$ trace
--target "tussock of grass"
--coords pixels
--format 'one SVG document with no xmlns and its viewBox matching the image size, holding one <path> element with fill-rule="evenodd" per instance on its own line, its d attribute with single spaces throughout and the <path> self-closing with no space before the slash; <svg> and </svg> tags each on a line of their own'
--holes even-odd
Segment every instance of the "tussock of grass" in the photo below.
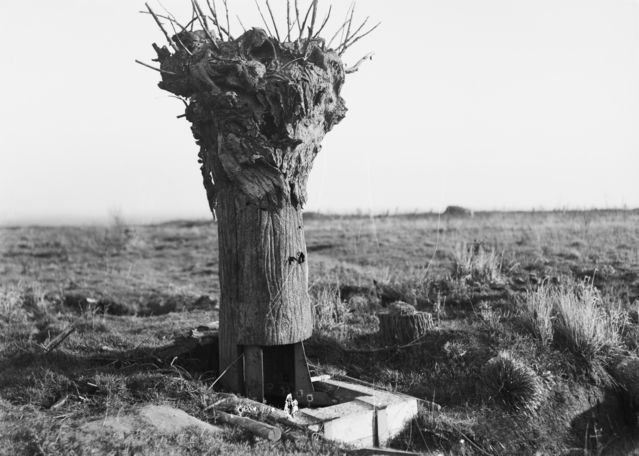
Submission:
<svg viewBox="0 0 639 456">
<path fill-rule="evenodd" d="M 537 288 L 537 290 L 528 292 L 524 301 L 524 311 L 522 314 L 522 319 L 525 326 L 540 340 L 543 345 L 547 345 L 551 343 L 553 339 L 553 313 L 555 304 L 555 300 L 554 296 L 556 292 L 553 288 L 544 283 Z"/>
<path fill-rule="evenodd" d="M 607 361 L 609 356 L 621 348 L 622 344 L 621 334 L 626 322 L 626 314 L 616 306 L 604 304 L 600 293 L 594 286 L 584 283 L 572 287 L 559 289 L 556 298 L 556 309 L 557 315 L 555 327 L 556 333 L 571 351 L 590 364 L 600 361 Z"/>
<path fill-rule="evenodd" d="M 347 319 L 348 310 L 345 304 L 341 299 L 339 287 L 334 285 L 317 285 L 310 290 L 314 313 L 314 332 L 316 335 L 333 337 L 339 340 L 345 338 L 347 329 Z"/>
<path fill-rule="evenodd" d="M 490 399 L 516 410 L 534 411 L 540 406 L 544 396 L 544 390 L 542 381 L 532 369 L 520 361 L 513 359 L 509 353 L 503 352 L 490 359 L 481 370 L 481 377 L 485 395 Z"/>
<path fill-rule="evenodd" d="M 493 249 L 487 250 L 480 244 L 468 244 L 465 242 L 457 243 L 453 250 L 454 262 L 454 277 L 459 278 L 463 278 L 468 281 L 491 284 L 496 284 L 503 283 L 502 266 L 502 257 Z"/>
<path fill-rule="evenodd" d="M 604 301 L 599 290 L 590 283 L 581 282 L 550 286 L 544 283 L 536 290 L 527 294 L 523 308 L 522 317 L 525 324 L 545 346 L 553 342 L 568 349 L 591 369 L 600 370 L 623 345 L 622 335 L 628 319 L 627 314 L 618 306 Z"/>
</svg>

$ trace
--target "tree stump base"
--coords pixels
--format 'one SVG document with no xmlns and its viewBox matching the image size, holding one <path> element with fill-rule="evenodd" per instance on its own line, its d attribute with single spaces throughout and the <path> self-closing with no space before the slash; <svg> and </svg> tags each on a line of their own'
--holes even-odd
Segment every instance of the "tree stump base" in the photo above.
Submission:
<svg viewBox="0 0 639 456">
<path fill-rule="evenodd" d="M 379 321 L 379 335 L 382 341 L 388 345 L 409 343 L 423 336 L 430 330 L 434 328 L 433 319 L 431 313 L 417 311 L 412 305 L 399 301 L 389 305 L 388 311 L 377 314 Z"/>
</svg>

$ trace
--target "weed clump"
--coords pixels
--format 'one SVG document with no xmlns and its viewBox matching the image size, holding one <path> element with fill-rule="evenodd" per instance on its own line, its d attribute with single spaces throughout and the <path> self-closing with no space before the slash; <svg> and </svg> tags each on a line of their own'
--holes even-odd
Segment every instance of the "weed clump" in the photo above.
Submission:
<svg viewBox="0 0 639 456">
<path fill-rule="evenodd" d="M 490 359 L 483 367 L 481 371 L 481 378 L 484 392 L 488 399 L 498 402 L 514 410 L 534 411 L 540 406 L 544 396 L 544 389 L 542 381 L 532 369 L 523 363 L 514 359 L 506 352 L 501 352 L 496 356 Z"/>
</svg>

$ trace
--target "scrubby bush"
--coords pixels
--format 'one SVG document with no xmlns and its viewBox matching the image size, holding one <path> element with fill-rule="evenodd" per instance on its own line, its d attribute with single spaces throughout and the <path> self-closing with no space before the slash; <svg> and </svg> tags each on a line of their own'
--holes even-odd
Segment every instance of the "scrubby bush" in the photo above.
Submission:
<svg viewBox="0 0 639 456">
<path fill-rule="evenodd" d="M 509 408 L 517 410 L 535 411 L 540 405 L 544 396 L 544 389 L 542 381 L 532 369 L 520 361 L 513 359 L 509 353 L 501 352 L 496 356 L 490 359 L 483 367 L 481 371 L 481 377 L 484 395 L 489 399 L 500 403 Z"/>
</svg>

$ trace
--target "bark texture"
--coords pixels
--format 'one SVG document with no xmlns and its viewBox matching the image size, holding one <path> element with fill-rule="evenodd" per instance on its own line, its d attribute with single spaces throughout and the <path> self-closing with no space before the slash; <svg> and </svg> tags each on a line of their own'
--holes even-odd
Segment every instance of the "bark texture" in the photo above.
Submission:
<svg viewBox="0 0 639 456">
<path fill-rule="evenodd" d="M 306 248 L 302 222 L 302 208 L 306 200 L 306 187 L 308 176 L 324 135 L 345 116 L 346 109 L 340 94 L 345 75 L 344 66 L 336 52 L 326 49 L 322 38 L 282 43 L 270 37 L 262 29 L 251 29 L 235 40 L 220 41 L 203 31 L 184 31 L 173 37 L 175 52 L 155 46 L 162 73 L 161 88 L 185 99 L 187 103 L 186 118 L 192 123 L 192 131 L 198 145 L 203 181 L 211 211 L 217 212 L 220 249 L 220 366 L 223 370 L 237 359 L 243 345 L 269 346 L 298 343 L 309 337 L 312 331 L 312 313 L 307 288 Z M 242 375 L 238 366 L 230 372 L 228 384 L 235 389 L 239 387 Z"/>
</svg>

